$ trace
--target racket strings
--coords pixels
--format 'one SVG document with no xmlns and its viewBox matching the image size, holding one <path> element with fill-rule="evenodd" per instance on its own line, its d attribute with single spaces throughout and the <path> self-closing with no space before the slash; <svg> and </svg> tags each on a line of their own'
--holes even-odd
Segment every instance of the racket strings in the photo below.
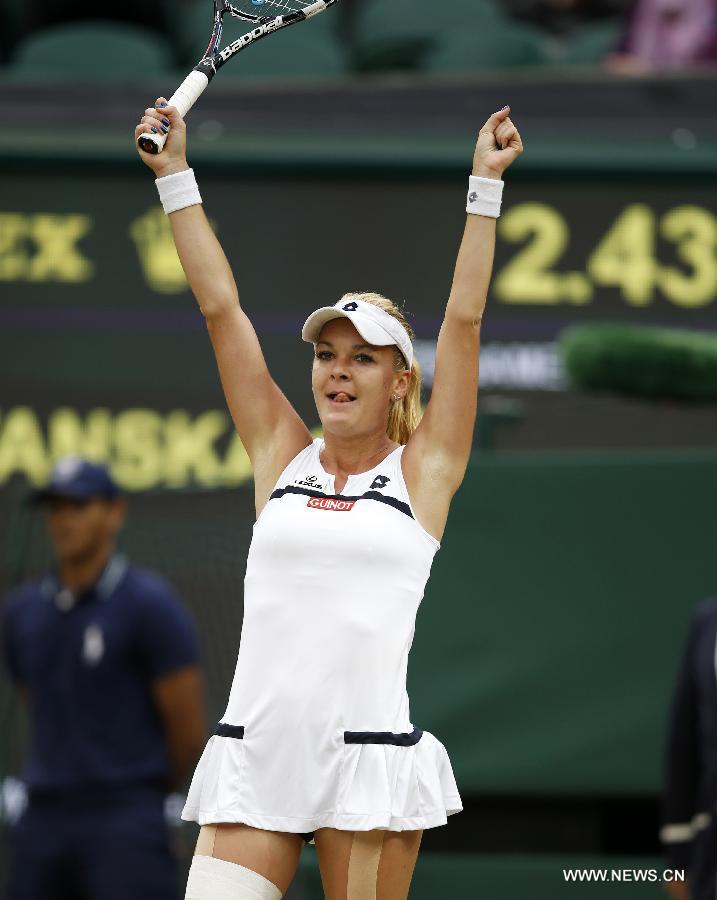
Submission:
<svg viewBox="0 0 717 900">
<path fill-rule="evenodd" d="M 264 4 L 279 9 L 290 12 L 294 12 L 302 10 L 309 6 L 313 3 L 313 0 L 291 0 L 264 0 Z"/>
<path fill-rule="evenodd" d="M 277 16 L 301 11 L 313 4 L 313 0 L 262 0 L 258 2 L 254 0 L 240 0 L 240 2 L 228 3 L 227 10 L 232 16 L 251 22 L 262 23 Z"/>
</svg>

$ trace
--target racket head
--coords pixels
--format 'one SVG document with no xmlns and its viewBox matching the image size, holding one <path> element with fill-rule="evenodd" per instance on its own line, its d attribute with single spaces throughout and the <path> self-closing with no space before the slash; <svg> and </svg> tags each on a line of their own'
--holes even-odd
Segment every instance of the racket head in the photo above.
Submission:
<svg viewBox="0 0 717 900">
<path fill-rule="evenodd" d="M 226 0 L 214 0 L 214 23 L 212 35 L 206 52 L 198 67 L 211 63 L 215 72 L 233 56 L 249 44 L 287 26 L 301 22 L 323 11 L 336 2 L 336 0 L 237 0 L 233 2 Z M 248 32 L 243 29 L 229 42 L 222 49 L 221 40 L 224 27 L 236 20 L 250 26 Z"/>
<path fill-rule="evenodd" d="M 197 65 L 169 100 L 169 105 L 176 107 L 183 118 L 219 68 L 246 46 L 284 27 L 304 21 L 334 5 L 338 0 L 235 0 L 231 3 L 227 0 L 213 0 L 213 22 L 211 36 L 204 55 Z M 225 16 L 248 23 L 250 30 L 241 35 L 222 49 L 221 44 Z M 161 133 L 156 134 L 148 130 L 138 137 L 137 144 L 144 151 L 153 154 L 161 153 L 168 135 Z"/>
<path fill-rule="evenodd" d="M 215 14 L 218 7 L 222 7 L 225 12 L 248 21 L 254 21 L 258 23 L 274 19 L 278 16 L 287 16 L 298 12 L 302 12 L 316 5 L 314 0 L 230 0 L 215 0 Z"/>
</svg>

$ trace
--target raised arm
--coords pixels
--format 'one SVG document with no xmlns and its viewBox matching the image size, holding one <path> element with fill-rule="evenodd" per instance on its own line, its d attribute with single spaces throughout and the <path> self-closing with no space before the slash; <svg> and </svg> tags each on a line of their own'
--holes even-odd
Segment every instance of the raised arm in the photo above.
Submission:
<svg viewBox="0 0 717 900">
<path fill-rule="evenodd" d="M 230 266 L 200 204 L 192 205 L 170 213 L 169 218 L 179 258 L 191 288 L 205 318 L 215 354 L 226 401 L 237 431 L 251 461 L 254 471 L 258 509 L 262 505 L 278 476 L 289 461 L 312 441 L 310 432 L 269 373 L 256 333 L 248 317 L 240 306 L 238 290 Z M 148 108 L 135 131 L 135 139 L 147 126 L 166 131 L 166 122 L 172 123 L 162 154 L 152 155 L 138 149 L 139 155 L 158 178 L 189 170 L 186 155 L 186 128 L 176 108 L 167 106 L 165 98 L 158 98 L 156 108 Z"/>
<path fill-rule="evenodd" d="M 437 484 L 446 504 L 462 482 L 470 454 L 477 407 L 480 331 L 492 271 L 497 219 L 484 215 L 469 214 L 456 264 L 452 286 L 437 344 L 434 377 L 431 397 L 420 423 L 404 451 L 404 472 L 415 484 L 431 482 L 434 499 Z M 510 109 L 506 107 L 490 117 L 480 131 L 473 160 L 473 175 L 492 180 L 501 180 L 503 173 L 522 151 L 521 137 L 509 117 Z"/>
</svg>

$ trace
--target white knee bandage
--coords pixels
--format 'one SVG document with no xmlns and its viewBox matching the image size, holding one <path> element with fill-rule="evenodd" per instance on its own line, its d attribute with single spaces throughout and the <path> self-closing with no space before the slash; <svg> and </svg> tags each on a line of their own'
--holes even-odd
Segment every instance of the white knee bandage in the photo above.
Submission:
<svg viewBox="0 0 717 900">
<path fill-rule="evenodd" d="M 194 855 L 190 869 L 185 896 L 185 900 L 281 900 L 282 894 L 278 887 L 258 873 L 244 866 L 209 856 Z"/>
</svg>

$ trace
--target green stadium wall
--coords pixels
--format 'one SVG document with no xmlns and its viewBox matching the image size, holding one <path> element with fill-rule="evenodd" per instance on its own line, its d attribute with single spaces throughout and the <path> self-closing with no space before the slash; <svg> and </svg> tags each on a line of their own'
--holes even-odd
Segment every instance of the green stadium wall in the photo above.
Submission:
<svg viewBox="0 0 717 900">
<path fill-rule="evenodd" d="M 475 455 L 453 503 L 448 524 L 419 613 L 408 675 L 412 722 L 435 734 L 447 746 L 462 794 L 531 795 L 639 795 L 659 792 L 666 716 L 681 645 L 692 610 L 715 590 L 713 520 L 717 497 L 717 454 L 687 453 L 679 455 Z M 137 493 L 122 544 L 133 559 L 166 573 L 191 606 L 201 632 L 207 669 L 211 717 L 218 721 L 224 711 L 239 645 L 242 611 L 242 581 L 254 517 L 252 484 L 248 483 L 233 491 Z M 21 492 L 0 492 L 4 539 L 4 586 L 45 566 L 47 552 L 38 515 L 18 505 Z M 6 765 L 19 759 L 5 747 Z"/>
</svg>

